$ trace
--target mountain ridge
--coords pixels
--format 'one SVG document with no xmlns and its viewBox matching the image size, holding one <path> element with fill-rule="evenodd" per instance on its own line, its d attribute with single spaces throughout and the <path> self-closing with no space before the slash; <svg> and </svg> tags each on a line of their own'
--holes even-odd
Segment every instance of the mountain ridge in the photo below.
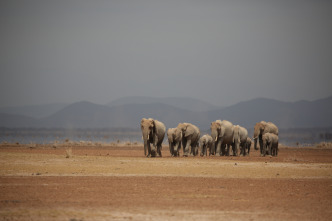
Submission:
<svg viewBox="0 0 332 221">
<path fill-rule="evenodd" d="M 209 129 L 211 122 L 221 118 L 243 126 L 247 128 L 252 128 L 256 122 L 263 120 L 274 122 L 280 128 L 299 128 L 322 127 L 332 127 L 332 96 L 326 98 L 310 101 L 285 102 L 267 98 L 257 98 L 250 100 L 241 102 L 227 107 L 214 110 L 201 111 L 197 111 L 182 109 L 178 107 L 163 103 L 143 103 L 139 104 L 131 103 L 127 104 L 111 105 L 112 106 L 96 104 L 86 101 L 77 102 L 66 106 L 60 110 L 48 116 L 40 118 L 34 118 L 22 115 L 3 113 L 0 114 L 0 127 L 26 127 L 39 128 L 37 127 L 50 128 L 54 127 L 61 128 L 132 128 L 139 129 L 139 124 L 142 117 L 151 117 L 164 122 L 167 128 L 172 127 L 176 127 L 179 122 L 190 122 L 196 125 L 204 131 Z"/>
</svg>

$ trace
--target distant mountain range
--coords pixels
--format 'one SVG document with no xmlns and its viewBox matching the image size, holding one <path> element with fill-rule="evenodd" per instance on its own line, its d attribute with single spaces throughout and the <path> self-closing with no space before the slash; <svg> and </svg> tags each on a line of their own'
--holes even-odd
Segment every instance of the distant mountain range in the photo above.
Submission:
<svg viewBox="0 0 332 221">
<path fill-rule="evenodd" d="M 39 118 L 46 117 L 62 109 L 68 105 L 70 105 L 66 103 L 54 103 L 50 104 L 34 105 L 20 106 L 4 107 L 0 107 L 0 113 L 4 113 L 16 115 L 22 115 L 34 118 Z"/>
<path fill-rule="evenodd" d="M 0 127 L 7 127 L 11 128 L 24 127 L 38 128 L 42 127 L 49 128 L 128 128 L 139 129 L 140 120 L 144 117 L 150 117 L 155 118 L 165 123 L 166 127 L 176 127 L 179 122 L 190 122 L 197 125 L 203 130 L 208 130 L 211 122 L 217 119 L 225 119 L 248 128 L 252 128 L 256 122 L 263 120 L 273 122 L 281 128 L 299 128 L 322 127 L 332 127 L 332 96 L 327 98 L 314 101 L 285 102 L 264 98 L 259 98 L 239 103 L 225 108 L 212 105 L 200 100 L 189 98 L 167 98 L 129 97 L 117 100 L 105 105 L 101 105 L 83 101 L 61 107 L 60 104 L 54 108 L 44 109 L 49 111 L 49 115 L 45 111 L 37 117 L 31 114 L 24 114 L 24 107 L 13 108 L 11 109 L 0 108 Z M 36 105 L 36 112 L 40 111 Z M 30 106 L 30 111 L 33 111 L 33 107 Z"/>
<path fill-rule="evenodd" d="M 149 97 L 135 96 L 131 96 L 133 97 L 126 97 L 120 98 L 109 103 L 107 105 L 111 107 L 129 104 L 154 104 L 159 103 L 168 105 L 173 106 L 177 108 L 187 110 L 199 112 L 202 111 L 208 111 L 213 110 L 222 109 L 222 107 L 210 104 L 210 103 L 194 98 L 178 97 L 167 97 L 163 98 Z"/>
</svg>

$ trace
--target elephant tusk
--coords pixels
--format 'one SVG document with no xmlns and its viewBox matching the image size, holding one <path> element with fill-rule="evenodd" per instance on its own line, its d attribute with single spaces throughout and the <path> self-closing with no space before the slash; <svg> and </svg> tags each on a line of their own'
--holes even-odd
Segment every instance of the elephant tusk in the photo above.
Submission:
<svg viewBox="0 0 332 221">
<path fill-rule="evenodd" d="M 218 137 L 216 135 L 215 142 L 216 142 Z"/>
<path fill-rule="evenodd" d="M 258 138 L 258 135 L 257 137 L 253 138 L 253 140 L 254 140 Z"/>
<path fill-rule="evenodd" d="M 149 140 L 149 133 L 148 136 L 147 140 Z"/>
</svg>

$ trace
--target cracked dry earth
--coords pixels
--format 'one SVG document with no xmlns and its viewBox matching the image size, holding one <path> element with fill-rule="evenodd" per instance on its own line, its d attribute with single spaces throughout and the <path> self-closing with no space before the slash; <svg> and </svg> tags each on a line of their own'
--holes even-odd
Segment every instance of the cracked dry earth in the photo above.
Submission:
<svg viewBox="0 0 332 221">
<path fill-rule="evenodd" d="M 31 148 L 15 145 L 1 145 L 0 150 L 0 220 L 139 220 L 330 220 L 332 215 L 332 149 L 320 149 L 312 147 L 301 148 L 281 147 L 278 157 L 260 157 L 258 151 L 252 150 L 250 156 L 242 157 L 203 157 L 173 158 L 169 156 L 168 147 L 163 147 L 163 158 L 144 158 L 142 146 L 71 146 L 72 154 L 66 159 L 66 151 L 69 147 L 54 148 L 46 146 Z"/>
</svg>

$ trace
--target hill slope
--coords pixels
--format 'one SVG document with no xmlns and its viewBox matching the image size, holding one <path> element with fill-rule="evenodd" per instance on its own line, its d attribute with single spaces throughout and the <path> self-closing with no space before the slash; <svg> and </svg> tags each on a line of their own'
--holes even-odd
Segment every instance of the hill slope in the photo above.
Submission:
<svg viewBox="0 0 332 221">
<path fill-rule="evenodd" d="M 87 128 L 134 128 L 139 129 L 139 124 L 142 117 L 152 117 L 164 122 L 167 128 L 172 127 L 176 127 L 179 122 L 190 122 L 195 124 L 203 130 L 209 129 L 211 122 L 217 119 L 225 119 L 248 128 L 252 128 L 256 122 L 263 120 L 273 122 L 281 128 L 320 127 L 332 127 L 332 97 L 313 101 L 284 102 L 270 99 L 262 98 L 255 99 L 239 103 L 228 107 L 210 111 L 189 111 L 170 105 L 162 103 L 132 104 L 124 104 L 113 106 L 99 105 L 88 102 L 80 102 L 69 105 L 48 117 L 37 119 L 20 115 L 4 114 L 0 114 L 0 127 L 40 127 Z"/>
<path fill-rule="evenodd" d="M 53 114 L 67 106 L 69 104 L 63 103 L 53 103 L 51 104 L 36 105 L 22 106 L 2 107 L 0 109 L 0 113 L 10 114 L 15 115 L 23 115 L 28 117 L 37 118 L 41 118 L 49 116 Z"/>
<path fill-rule="evenodd" d="M 133 97 L 126 97 L 120 98 L 111 102 L 106 105 L 112 107 L 116 106 L 130 104 L 156 104 L 156 103 L 168 105 L 173 106 L 177 108 L 187 110 L 199 112 L 202 111 L 208 111 L 212 110 L 221 109 L 221 107 L 217 106 L 201 100 L 193 98 L 181 97 L 167 97 L 163 98 L 149 97 L 135 96 L 131 96 Z"/>
</svg>

